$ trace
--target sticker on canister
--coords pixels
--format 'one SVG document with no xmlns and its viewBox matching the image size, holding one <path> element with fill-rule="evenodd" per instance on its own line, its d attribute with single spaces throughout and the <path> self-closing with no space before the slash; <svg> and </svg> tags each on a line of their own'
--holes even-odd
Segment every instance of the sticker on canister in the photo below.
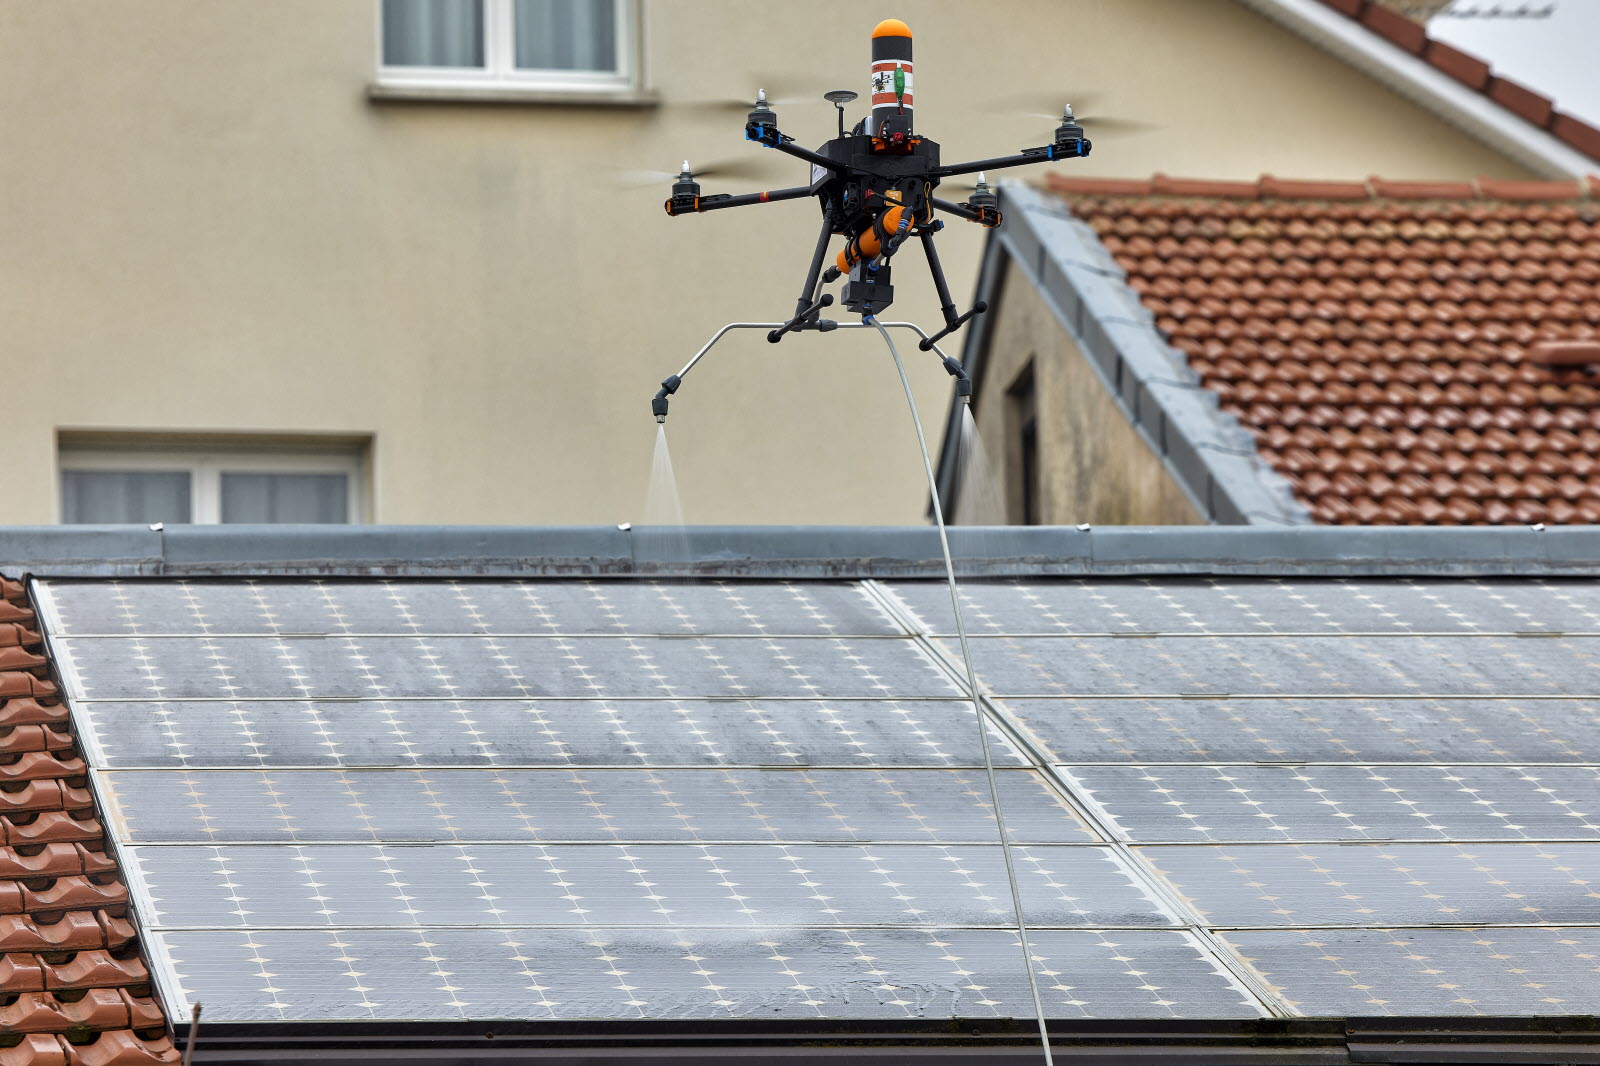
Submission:
<svg viewBox="0 0 1600 1066">
<path fill-rule="evenodd" d="M 892 96 L 895 92 L 895 75 L 897 66 L 903 75 L 903 93 L 906 98 L 912 95 L 913 79 L 912 63 L 906 62 L 891 61 L 887 63 L 881 62 L 875 65 L 871 75 L 873 96 L 886 93 Z"/>
</svg>

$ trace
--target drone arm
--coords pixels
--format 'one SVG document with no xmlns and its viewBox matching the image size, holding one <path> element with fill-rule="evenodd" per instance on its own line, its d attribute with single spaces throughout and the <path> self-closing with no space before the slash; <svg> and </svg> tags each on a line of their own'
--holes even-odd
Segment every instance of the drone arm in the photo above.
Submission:
<svg viewBox="0 0 1600 1066">
<path fill-rule="evenodd" d="M 981 224 L 988 228 L 992 228 L 1000 224 L 1001 213 L 993 208 L 974 209 L 967 205 L 957 203 L 933 197 L 932 202 L 936 209 L 963 219 Z"/>
<path fill-rule="evenodd" d="M 1014 155 L 939 167 L 933 171 L 933 176 L 939 178 L 1072 158 L 1090 155 L 1091 142 L 1087 139 L 1075 139 L 1041 147 L 1025 149 Z"/>
<path fill-rule="evenodd" d="M 804 186 L 745 194 L 718 194 L 709 196 L 673 197 L 664 202 L 666 211 L 671 216 L 799 198 L 810 195 L 812 191 L 809 186 Z"/>
<path fill-rule="evenodd" d="M 789 141 L 780 141 L 779 143 L 769 145 L 777 150 L 808 162 L 815 166 L 820 166 L 830 171 L 836 172 L 844 168 L 839 161 L 830 159 L 818 153 L 799 146 Z"/>
</svg>

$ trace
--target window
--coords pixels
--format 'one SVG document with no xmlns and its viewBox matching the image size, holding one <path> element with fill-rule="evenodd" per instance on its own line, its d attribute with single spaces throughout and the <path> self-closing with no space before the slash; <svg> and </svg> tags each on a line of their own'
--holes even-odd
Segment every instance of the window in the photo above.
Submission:
<svg viewBox="0 0 1600 1066">
<path fill-rule="evenodd" d="M 1031 359 L 1019 373 L 1007 391 L 1008 420 L 1010 427 L 1008 450 L 1010 476 L 1009 509 L 1013 524 L 1041 524 L 1043 516 L 1039 462 L 1037 406 L 1034 367 Z"/>
<path fill-rule="evenodd" d="M 348 523 L 361 521 L 361 456 L 355 448 L 237 449 L 129 445 L 91 446 L 64 444 L 61 450 L 61 520 L 66 523 Z"/>
<path fill-rule="evenodd" d="M 634 88 L 634 0 L 380 0 L 379 82 L 384 86 L 549 91 L 621 92 Z"/>
</svg>

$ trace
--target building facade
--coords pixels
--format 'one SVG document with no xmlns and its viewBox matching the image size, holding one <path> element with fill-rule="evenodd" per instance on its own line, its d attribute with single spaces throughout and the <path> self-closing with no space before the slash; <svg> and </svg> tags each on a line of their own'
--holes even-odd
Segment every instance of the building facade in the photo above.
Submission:
<svg viewBox="0 0 1600 1066">
<path fill-rule="evenodd" d="M 1046 141 L 1062 102 L 1141 120 L 1142 128 L 1094 130 L 1095 155 L 1058 169 L 1082 175 L 1144 173 L 1528 177 L 1527 170 L 1251 9 L 1232 0 L 971 4 L 920 0 L 870 14 L 840 0 L 797 6 L 659 0 L 219 3 L 179 0 L 53 4 L 0 0 L 0 76 L 6 91 L 0 181 L 0 308 L 12 404 L 0 492 L 7 522 L 139 520 L 567 523 L 640 519 L 653 437 L 647 398 L 723 322 L 785 317 L 815 234 L 815 211 L 804 202 L 670 221 L 660 210 L 668 182 L 637 184 L 637 171 L 747 160 L 755 177 L 706 180 L 707 193 L 804 183 L 804 167 L 743 142 L 741 112 L 701 104 L 769 89 L 786 129 L 804 144 L 829 137 L 835 119 L 822 90 L 866 87 L 869 30 L 881 15 L 902 16 L 916 32 L 918 125 L 953 157 L 983 157 Z M 751 332 L 714 351 L 675 401 L 669 429 L 688 521 L 916 523 L 926 496 L 897 381 L 876 337 L 844 332 L 793 337 L 774 348 Z M 957 225 L 942 247 L 959 303 L 970 300 L 983 234 Z M 895 318 L 935 322 L 938 306 L 913 254 L 900 272 Z M 931 359 L 912 367 L 925 414 L 943 410 L 949 379 Z"/>
</svg>

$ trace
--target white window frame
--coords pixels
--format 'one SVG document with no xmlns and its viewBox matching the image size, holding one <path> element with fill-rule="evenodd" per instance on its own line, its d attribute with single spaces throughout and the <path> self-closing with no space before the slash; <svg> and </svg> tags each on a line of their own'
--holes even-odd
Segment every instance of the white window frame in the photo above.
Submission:
<svg viewBox="0 0 1600 1066">
<path fill-rule="evenodd" d="M 189 472 L 190 476 L 191 524 L 221 524 L 221 478 L 223 473 L 277 473 L 282 474 L 341 473 L 347 476 L 347 523 L 362 523 L 364 492 L 362 457 L 355 451 L 276 449 L 231 449 L 150 447 L 134 445 L 114 447 L 61 444 L 58 455 L 58 522 L 65 522 L 65 501 L 60 489 L 65 471 Z"/>
<path fill-rule="evenodd" d="M 548 93 L 621 94 L 634 92 L 638 85 L 638 10 L 636 0 L 610 0 L 615 6 L 617 70 L 608 71 L 533 70 L 515 67 L 515 43 L 512 27 L 514 8 L 512 0 L 483 0 L 485 65 L 481 68 L 451 67 L 388 66 L 383 62 L 383 0 L 374 0 L 377 84 L 382 87 L 428 89 L 445 89 Z"/>
</svg>

